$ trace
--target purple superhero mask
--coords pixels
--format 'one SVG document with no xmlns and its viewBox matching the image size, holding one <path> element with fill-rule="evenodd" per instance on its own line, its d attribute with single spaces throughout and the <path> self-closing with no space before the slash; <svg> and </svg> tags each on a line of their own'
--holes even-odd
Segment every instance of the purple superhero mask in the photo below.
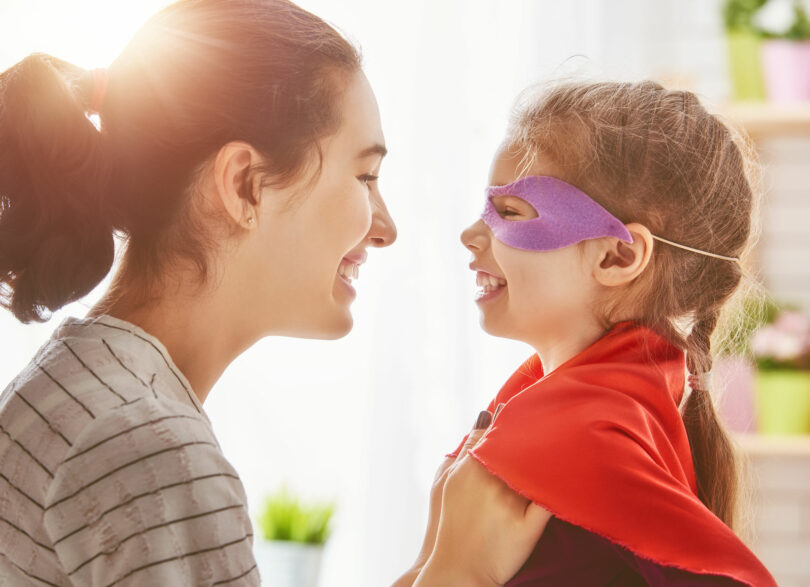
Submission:
<svg viewBox="0 0 810 587">
<path fill-rule="evenodd" d="M 527 176 L 505 186 L 491 186 L 487 188 L 487 202 L 482 218 L 492 231 L 495 238 L 510 247 L 532 251 L 546 251 L 558 249 L 589 239 L 612 236 L 631 244 L 632 238 L 625 225 L 579 189 L 559 179 L 548 176 Z M 538 214 L 537 218 L 515 221 L 502 218 L 491 201 L 494 196 L 513 196 L 525 201 L 533 207 Z"/>
</svg>

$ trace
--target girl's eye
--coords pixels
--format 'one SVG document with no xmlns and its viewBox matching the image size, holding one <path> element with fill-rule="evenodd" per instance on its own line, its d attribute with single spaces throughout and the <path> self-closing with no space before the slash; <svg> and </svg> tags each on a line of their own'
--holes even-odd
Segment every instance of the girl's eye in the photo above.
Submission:
<svg viewBox="0 0 810 587">
<path fill-rule="evenodd" d="M 369 174 L 365 174 L 360 176 L 359 175 L 358 180 L 362 183 L 366 185 L 367 185 L 378 180 L 379 176 Z"/>
<path fill-rule="evenodd" d="M 522 214 L 512 209 L 506 208 L 500 211 L 500 215 L 503 217 L 512 217 L 519 216 Z"/>
</svg>

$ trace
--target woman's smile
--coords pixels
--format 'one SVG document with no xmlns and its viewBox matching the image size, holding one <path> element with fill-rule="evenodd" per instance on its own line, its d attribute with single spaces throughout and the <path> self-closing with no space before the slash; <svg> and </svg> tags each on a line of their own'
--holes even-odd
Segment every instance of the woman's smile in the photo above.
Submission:
<svg viewBox="0 0 810 587">
<path fill-rule="evenodd" d="M 353 299 L 356 295 L 356 291 L 352 285 L 352 279 L 359 279 L 359 267 L 367 260 L 367 252 L 365 250 L 358 252 L 349 254 L 342 259 L 338 268 L 337 273 L 338 281 L 343 285 L 345 290 L 350 294 Z"/>
</svg>

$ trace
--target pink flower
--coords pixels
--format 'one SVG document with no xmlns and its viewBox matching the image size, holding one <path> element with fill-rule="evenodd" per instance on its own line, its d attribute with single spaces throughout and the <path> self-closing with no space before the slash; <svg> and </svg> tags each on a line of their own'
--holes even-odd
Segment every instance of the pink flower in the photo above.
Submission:
<svg viewBox="0 0 810 587">
<path fill-rule="evenodd" d="M 751 347 L 755 355 L 761 359 L 767 359 L 778 362 L 798 364 L 805 362 L 810 356 L 810 321 L 803 315 L 797 312 L 781 312 L 773 324 L 765 325 L 756 331 L 751 342 Z"/>
<path fill-rule="evenodd" d="M 777 329 L 800 337 L 805 336 L 810 336 L 810 319 L 801 313 L 794 311 L 785 311 L 780 313 L 774 323 L 774 325 Z"/>
</svg>

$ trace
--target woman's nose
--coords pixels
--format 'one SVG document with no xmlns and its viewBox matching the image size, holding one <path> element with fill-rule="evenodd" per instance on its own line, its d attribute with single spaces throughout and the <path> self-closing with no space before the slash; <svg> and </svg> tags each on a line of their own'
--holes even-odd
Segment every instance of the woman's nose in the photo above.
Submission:
<svg viewBox="0 0 810 587">
<path fill-rule="evenodd" d="M 464 230 L 461 234 L 461 241 L 464 246 L 471 251 L 475 252 L 479 252 L 485 248 L 489 242 L 489 227 L 480 219 Z"/>
<path fill-rule="evenodd" d="M 368 233 L 367 238 L 371 246 L 378 247 L 387 247 L 394 243 L 397 237 L 397 231 L 396 226 L 381 196 L 378 193 L 372 200 L 372 220 L 370 229 Z"/>
</svg>

